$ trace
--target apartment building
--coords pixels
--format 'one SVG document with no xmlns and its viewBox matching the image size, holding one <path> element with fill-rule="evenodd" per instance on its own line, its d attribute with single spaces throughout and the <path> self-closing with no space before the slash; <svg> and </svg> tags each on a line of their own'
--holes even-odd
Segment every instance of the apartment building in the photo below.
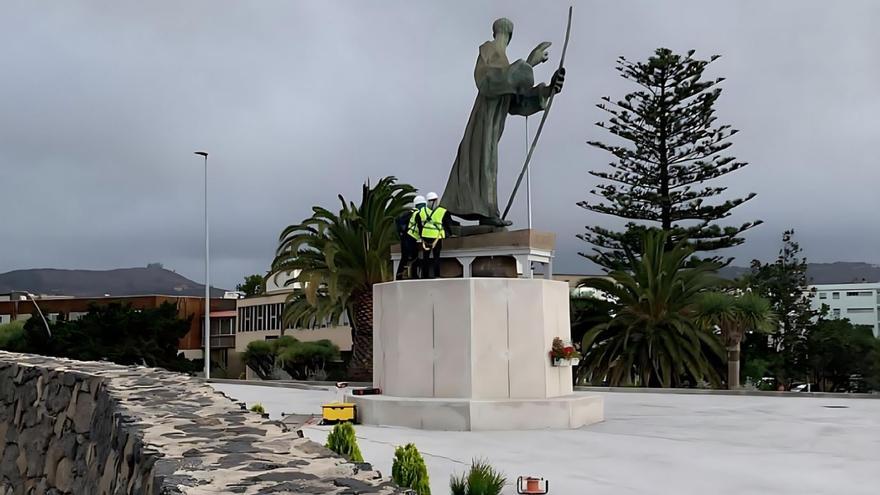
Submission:
<svg viewBox="0 0 880 495">
<path fill-rule="evenodd" d="M 848 318 L 853 324 L 870 326 L 873 330 L 875 337 L 880 337 L 880 283 L 851 283 L 849 284 L 825 284 L 809 286 L 816 293 L 812 301 L 813 308 L 818 309 L 825 304 L 829 309 L 828 318 Z"/>
<path fill-rule="evenodd" d="M 285 285 L 285 277 L 277 279 L 268 279 L 264 294 L 237 300 L 236 304 L 235 357 L 230 359 L 239 359 L 249 343 L 258 340 L 269 340 L 276 339 L 282 335 L 289 335 L 301 341 L 314 341 L 326 339 L 337 345 L 342 352 L 350 351 L 352 346 L 351 329 L 348 321 L 344 315 L 337 326 L 326 323 L 309 328 L 294 328 L 284 324 L 282 318 L 285 301 L 296 287 Z M 247 379 L 258 379 L 252 372 L 241 365 Z M 231 369 L 240 369 L 236 366 L 230 366 Z"/>
</svg>

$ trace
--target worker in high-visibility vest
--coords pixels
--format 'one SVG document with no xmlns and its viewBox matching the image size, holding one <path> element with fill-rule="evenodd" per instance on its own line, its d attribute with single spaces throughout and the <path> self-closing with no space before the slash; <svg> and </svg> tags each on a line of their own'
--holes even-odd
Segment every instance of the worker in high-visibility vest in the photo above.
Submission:
<svg viewBox="0 0 880 495">
<path fill-rule="evenodd" d="M 416 217 L 420 209 L 424 208 L 427 203 L 424 196 L 419 195 L 414 198 L 414 207 L 410 209 L 399 217 L 396 222 L 397 232 L 401 242 L 401 259 L 396 272 L 396 279 L 409 278 L 419 278 L 419 255 L 421 238 L 417 224 Z"/>
<path fill-rule="evenodd" d="M 419 210 L 416 216 L 417 223 L 421 240 L 422 259 L 421 264 L 421 278 L 440 278 L 440 255 L 442 247 L 442 240 L 451 231 L 451 220 L 445 208 L 438 205 L 439 197 L 435 192 L 430 192 L 426 195 L 427 205 Z"/>
</svg>

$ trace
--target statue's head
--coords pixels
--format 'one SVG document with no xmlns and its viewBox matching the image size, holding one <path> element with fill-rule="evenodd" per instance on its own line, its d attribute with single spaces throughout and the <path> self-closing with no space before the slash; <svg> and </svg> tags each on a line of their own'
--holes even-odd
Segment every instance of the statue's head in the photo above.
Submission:
<svg viewBox="0 0 880 495">
<path fill-rule="evenodd" d="M 506 18 L 500 18 L 494 21 L 492 28 L 493 32 L 493 37 L 497 38 L 501 35 L 506 35 L 508 43 L 512 37 L 513 31 L 513 22 Z"/>
</svg>

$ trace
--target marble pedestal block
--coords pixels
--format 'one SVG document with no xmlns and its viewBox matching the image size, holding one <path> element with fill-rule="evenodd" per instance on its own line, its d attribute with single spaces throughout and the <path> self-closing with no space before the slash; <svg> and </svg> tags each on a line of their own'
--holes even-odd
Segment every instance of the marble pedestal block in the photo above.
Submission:
<svg viewBox="0 0 880 495">
<path fill-rule="evenodd" d="M 548 354 L 554 337 L 569 339 L 569 291 L 567 283 L 538 279 L 487 278 L 460 279 L 410 280 L 385 283 L 374 286 L 374 385 L 382 390 L 382 395 L 350 397 L 358 406 L 359 419 L 364 423 L 448 430 L 574 428 L 603 420 L 602 397 L 572 393 L 572 367 L 553 367 Z"/>
</svg>

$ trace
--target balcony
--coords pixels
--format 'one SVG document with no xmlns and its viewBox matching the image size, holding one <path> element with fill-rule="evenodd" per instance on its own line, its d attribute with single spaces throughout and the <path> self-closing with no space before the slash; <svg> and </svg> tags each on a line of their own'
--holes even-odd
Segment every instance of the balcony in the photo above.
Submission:
<svg viewBox="0 0 880 495">
<path fill-rule="evenodd" d="M 210 346 L 212 349 L 235 348 L 235 335 L 226 335 L 214 334 L 213 331 L 210 340 Z"/>
</svg>

